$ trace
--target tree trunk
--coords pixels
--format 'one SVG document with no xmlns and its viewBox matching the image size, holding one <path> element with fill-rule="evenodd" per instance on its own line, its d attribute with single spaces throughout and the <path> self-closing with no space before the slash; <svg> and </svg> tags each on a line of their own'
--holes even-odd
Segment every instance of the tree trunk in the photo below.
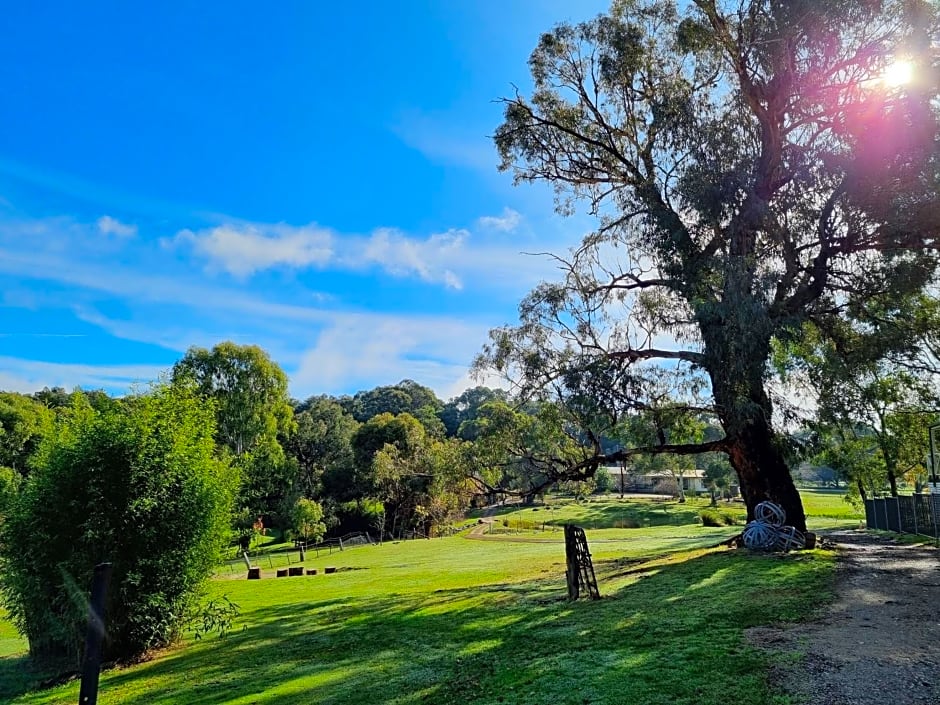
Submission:
<svg viewBox="0 0 940 705">
<path fill-rule="evenodd" d="M 786 524 L 793 526 L 802 532 L 806 532 L 806 522 L 801 500 L 794 484 L 788 467 L 779 448 L 775 444 L 772 430 L 763 419 L 754 419 L 730 439 L 729 459 L 738 476 L 747 509 L 748 520 L 754 519 L 754 511 L 757 504 L 764 501 L 770 501 L 779 505 L 786 514 Z"/>
<path fill-rule="evenodd" d="M 779 504 L 786 514 L 785 523 L 805 533 L 806 529 L 805 514 L 788 466 L 771 426 L 772 404 L 764 388 L 765 365 L 770 353 L 770 326 L 753 300 L 746 285 L 739 282 L 740 289 L 729 288 L 727 317 L 701 326 L 708 362 L 708 371 L 722 426 L 726 434 L 729 460 L 738 477 L 741 493 L 746 503 L 748 520 L 753 520 L 756 506 L 764 500 Z M 741 272 L 734 272 L 730 284 Z"/>
<path fill-rule="evenodd" d="M 888 454 L 884 452 L 887 478 L 889 482 L 890 494 L 893 498 L 898 496 L 896 466 L 893 460 L 888 460 Z"/>
</svg>

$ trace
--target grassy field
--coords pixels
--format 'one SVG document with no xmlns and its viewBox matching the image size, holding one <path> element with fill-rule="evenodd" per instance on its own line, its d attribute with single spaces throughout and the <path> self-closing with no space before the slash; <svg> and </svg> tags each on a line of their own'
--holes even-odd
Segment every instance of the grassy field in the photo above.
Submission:
<svg viewBox="0 0 940 705">
<path fill-rule="evenodd" d="M 705 498 L 689 498 L 684 504 L 673 500 L 656 500 L 629 498 L 622 500 L 609 496 L 600 496 L 578 502 L 572 499 L 550 497 L 545 504 L 531 507 L 512 505 L 499 509 L 495 514 L 494 530 L 514 533 L 527 532 L 536 535 L 546 532 L 557 532 L 565 523 L 575 523 L 592 531 L 593 538 L 629 538 L 636 528 L 694 525 L 698 520 L 699 512 L 710 508 L 710 500 Z M 816 490 L 802 490 L 801 494 L 809 528 L 814 530 L 857 525 L 865 516 L 852 505 L 844 501 L 844 493 Z M 742 524 L 746 521 L 746 511 L 743 503 L 719 501 L 718 510 L 733 517 Z M 626 525 L 634 528 L 621 529 Z"/>
<path fill-rule="evenodd" d="M 785 556 L 762 556 L 705 547 L 734 532 L 735 527 L 713 528 L 669 523 L 638 529 L 600 529 L 588 532 L 603 599 L 572 604 L 564 599 L 564 551 L 559 541 L 469 540 L 462 536 L 361 547 L 305 563 L 322 570 L 319 576 L 275 579 L 267 569 L 263 580 L 250 582 L 223 571 L 210 587 L 214 596 L 226 595 L 242 608 L 236 629 L 224 638 L 192 639 L 146 663 L 102 674 L 101 704 L 188 703 L 200 704 L 413 703 L 623 703 L 749 704 L 780 703 L 766 686 L 767 657 L 746 646 L 741 633 L 749 626 L 804 617 L 824 601 L 831 587 L 832 555 L 817 551 Z M 29 672 L 22 642 L 0 621 L 0 701 L 40 704 L 77 702 L 77 682 L 40 692 L 27 690 L 38 674 Z M 603 504 L 565 507 L 571 517 L 615 517 Z M 609 532 L 630 533 L 628 540 L 596 538 Z M 328 564 L 338 568 L 336 575 L 321 575 Z"/>
</svg>

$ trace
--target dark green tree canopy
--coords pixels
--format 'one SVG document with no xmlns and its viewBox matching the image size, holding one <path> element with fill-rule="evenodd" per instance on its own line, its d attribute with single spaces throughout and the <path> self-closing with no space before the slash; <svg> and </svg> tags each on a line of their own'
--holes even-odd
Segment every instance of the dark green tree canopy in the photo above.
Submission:
<svg viewBox="0 0 940 705">
<path fill-rule="evenodd" d="M 12 468 L 21 474 L 26 474 L 28 458 L 36 449 L 44 437 L 52 430 L 53 414 L 46 406 L 28 396 L 11 392 L 0 392 L 0 465 Z"/>
<path fill-rule="evenodd" d="M 337 401 L 325 396 L 309 398 L 297 408 L 303 409 L 295 414 L 295 429 L 284 442 L 285 451 L 298 461 L 298 490 L 306 497 L 316 497 L 320 488 L 325 473 L 334 478 L 353 473 L 353 453 L 351 440 L 360 425 L 343 408 Z"/>
<path fill-rule="evenodd" d="M 458 436 L 466 440 L 473 440 L 477 434 L 475 423 L 483 404 L 493 401 L 507 401 L 507 391 L 500 389 L 494 389 L 483 386 L 478 386 L 468 389 L 442 406 L 439 416 L 444 425 L 448 436 Z"/>
<path fill-rule="evenodd" d="M 540 285 L 520 306 L 521 325 L 496 331 L 479 364 L 507 372 L 525 395 L 558 398 L 588 439 L 575 473 L 630 455 L 630 449 L 605 455 L 597 441 L 635 410 L 643 409 L 665 368 L 686 378 L 676 385 L 677 398 L 698 414 L 708 406 L 726 434 L 713 442 L 671 445 L 671 452 L 725 451 L 737 473 L 749 508 L 768 498 L 782 503 L 794 525 L 803 526 L 803 511 L 772 424 L 774 405 L 767 385 L 772 344 L 801 337 L 808 321 L 824 329 L 871 298 L 904 296 L 927 287 L 936 275 L 940 208 L 938 132 L 938 23 L 936 6 L 915 0 L 693 1 L 684 5 L 667 0 L 622 0 L 597 19 L 576 25 L 562 24 L 542 36 L 529 61 L 534 90 L 505 99 L 505 120 L 494 136 L 505 168 L 521 182 L 551 182 L 563 213 L 584 202 L 599 221 L 597 230 L 560 262 L 567 272 L 564 282 Z M 888 66 L 899 60 L 910 61 L 914 80 L 901 86 L 883 80 Z"/>
<path fill-rule="evenodd" d="M 357 421 L 364 422 L 380 414 L 387 413 L 394 415 L 408 413 L 424 422 L 436 416 L 443 404 L 431 389 L 411 380 L 406 379 L 395 385 L 377 387 L 371 390 L 357 392 L 354 396 L 341 399 L 340 402 Z"/>
</svg>

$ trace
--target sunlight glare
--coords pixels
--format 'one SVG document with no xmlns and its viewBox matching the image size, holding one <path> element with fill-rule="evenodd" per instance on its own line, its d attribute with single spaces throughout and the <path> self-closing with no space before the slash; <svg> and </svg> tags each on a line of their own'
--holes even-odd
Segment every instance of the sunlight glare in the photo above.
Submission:
<svg viewBox="0 0 940 705">
<path fill-rule="evenodd" d="M 882 80 L 887 87 L 898 87 L 910 83 L 913 77 L 913 66 L 910 61 L 902 59 L 895 59 L 892 63 L 887 66 L 883 75 Z"/>
</svg>

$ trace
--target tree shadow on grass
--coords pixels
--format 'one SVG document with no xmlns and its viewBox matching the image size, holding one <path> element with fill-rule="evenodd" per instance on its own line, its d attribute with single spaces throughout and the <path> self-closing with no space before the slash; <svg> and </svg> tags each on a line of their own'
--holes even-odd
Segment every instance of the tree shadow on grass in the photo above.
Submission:
<svg viewBox="0 0 940 705">
<path fill-rule="evenodd" d="M 40 687 L 42 683 L 53 676 L 53 672 L 36 665 L 27 655 L 0 657 L 0 702 L 7 702 Z"/>
<path fill-rule="evenodd" d="M 651 564 L 641 580 L 624 584 L 599 601 L 570 603 L 564 599 L 563 578 L 412 594 L 390 594 L 378 599 L 311 601 L 261 608 L 244 616 L 251 626 L 221 639 L 204 640 L 134 668 L 103 675 L 100 704 L 182 703 L 206 705 L 221 703 L 306 705 L 310 703 L 404 703 L 567 704 L 606 703 L 763 704 L 769 697 L 762 673 L 763 657 L 742 645 L 741 628 L 799 616 L 807 601 L 787 599 L 785 578 L 818 572 L 811 564 L 800 565 L 797 558 L 754 557 L 727 552 L 698 554 Z M 73 688 L 59 691 L 63 699 L 40 702 L 74 702 Z M 605 592 L 605 571 L 601 571 L 601 591 Z"/>
</svg>

